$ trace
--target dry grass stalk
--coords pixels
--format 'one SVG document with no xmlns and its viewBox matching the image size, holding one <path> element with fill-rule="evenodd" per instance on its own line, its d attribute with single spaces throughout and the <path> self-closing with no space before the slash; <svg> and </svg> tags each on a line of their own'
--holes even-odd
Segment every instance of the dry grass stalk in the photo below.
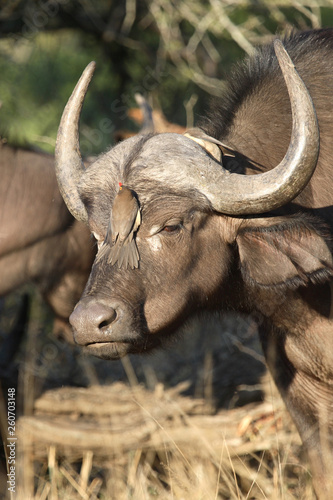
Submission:
<svg viewBox="0 0 333 500">
<path fill-rule="evenodd" d="M 214 415 L 204 401 L 180 396 L 179 388 L 162 391 L 160 386 L 155 394 L 139 386 L 130 388 L 120 382 L 111 386 L 82 389 L 64 388 L 46 392 L 35 404 L 35 415 L 20 419 L 20 443 L 24 445 L 26 434 L 30 434 L 33 445 L 24 455 L 25 463 L 32 462 L 37 470 L 44 471 L 43 485 L 34 499 L 80 499 L 109 498 L 141 500 L 156 498 L 168 500 L 175 499 L 265 499 L 288 500 L 299 498 L 310 499 L 312 494 L 300 457 L 300 440 L 279 398 L 272 403 L 267 398 L 264 402 L 230 410 L 221 410 Z M 45 471 L 44 463 L 48 464 L 48 476 Z"/>
</svg>

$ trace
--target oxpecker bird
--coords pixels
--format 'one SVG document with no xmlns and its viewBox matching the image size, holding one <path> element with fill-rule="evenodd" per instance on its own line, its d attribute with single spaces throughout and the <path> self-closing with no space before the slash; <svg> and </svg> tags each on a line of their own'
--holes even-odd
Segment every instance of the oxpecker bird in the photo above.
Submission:
<svg viewBox="0 0 333 500">
<path fill-rule="evenodd" d="M 113 202 L 107 234 L 103 245 L 99 252 L 98 258 L 100 259 L 103 255 L 108 254 L 108 261 L 112 266 L 118 261 L 118 267 L 127 269 L 128 265 L 131 269 L 138 268 L 139 254 L 135 240 L 135 234 L 141 222 L 141 217 L 139 204 L 137 199 L 133 192 L 128 188 L 119 183 L 119 190 Z"/>
</svg>

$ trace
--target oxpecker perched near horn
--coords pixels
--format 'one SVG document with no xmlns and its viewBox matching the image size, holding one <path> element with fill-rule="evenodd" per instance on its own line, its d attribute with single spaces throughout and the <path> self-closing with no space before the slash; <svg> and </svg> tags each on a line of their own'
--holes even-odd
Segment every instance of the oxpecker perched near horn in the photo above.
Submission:
<svg viewBox="0 0 333 500">
<path fill-rule="evenodd" d="M 133 192 L 128 188 L 119 183 L 119 190 L 114 200 L 111 212 L 109 225 L 106 237 L 102 247 L 99 252 L 98 259 L 107 253 L 108 255 L 108 261 L 112 266 L 118 261 L 118 267 L 127 269 L 128 265 L 131 269 L 138 268 L 139 254 L 134 236 L 141 222 L 141 217 L 139 204 L 137 199 Z"/>
</svg>

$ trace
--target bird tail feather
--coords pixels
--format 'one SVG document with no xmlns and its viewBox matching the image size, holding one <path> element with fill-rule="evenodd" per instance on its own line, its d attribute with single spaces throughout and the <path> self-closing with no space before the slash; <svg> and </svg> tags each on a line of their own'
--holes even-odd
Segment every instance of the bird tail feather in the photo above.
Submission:
<svg viewBox="0 0 333 500">
<path fill-rule="evenodd" d="M 129 266 L 131 269 L 138 268 L 139 258 L 139 254 L 136 243 L 134 239 L 130 240 L 123 243 L 117 242 L 115 244 L 110 250 L 108 261 L 113 266 L 117 261 L 119 266 L 117 267 L 127 269 Z"/>
</svg>

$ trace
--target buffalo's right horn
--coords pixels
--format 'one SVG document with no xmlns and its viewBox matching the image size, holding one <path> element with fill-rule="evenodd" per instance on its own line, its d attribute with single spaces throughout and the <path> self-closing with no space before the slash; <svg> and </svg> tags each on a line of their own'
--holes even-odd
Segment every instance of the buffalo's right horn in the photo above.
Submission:
<svg viewBox="0 0 333 500">
<path fill-rule="evenodd" d="M 78 124 L 81 111 L 85 95 L 96 66 L 95 62 L 91 62 L 85 69 L 72 94 L 64 110 L 59 127 L 58 132 L 55 151 L 55 162 L 56 174 L 60 191 L 63 198 L 69 210 L 75 218 L 86 223 L 88 222 L 88 218 L 86 209 L 78 193 L 78 187 L 81 176 L 85 169 L 80 152 Z"/>
<path fill-rule="evenodd" d="M 305 187 L 309 181 L 315 169 L 319 153 L 319 131 L 316 114 L 311 97 L 305 85 L 281 41 L 277 39 L 274 43 L 274 47 L 290 98 L 292 113 L 292 130 L 290 143 L 287 151 L 281 162 L 274 169 L 255 175 L 244 175 L 228 172 L 218 161 L 210 171 L 210 181 L 203 183 L 201 171 L 191 173 L 200 190 L 210 201 L 214 209 L 218 212 L 230 215 L 258 214 L 270 211 L 280 207 L 294 199 Z M 197 138 L 188 136 L 200 144 Z"/>
</svg>

